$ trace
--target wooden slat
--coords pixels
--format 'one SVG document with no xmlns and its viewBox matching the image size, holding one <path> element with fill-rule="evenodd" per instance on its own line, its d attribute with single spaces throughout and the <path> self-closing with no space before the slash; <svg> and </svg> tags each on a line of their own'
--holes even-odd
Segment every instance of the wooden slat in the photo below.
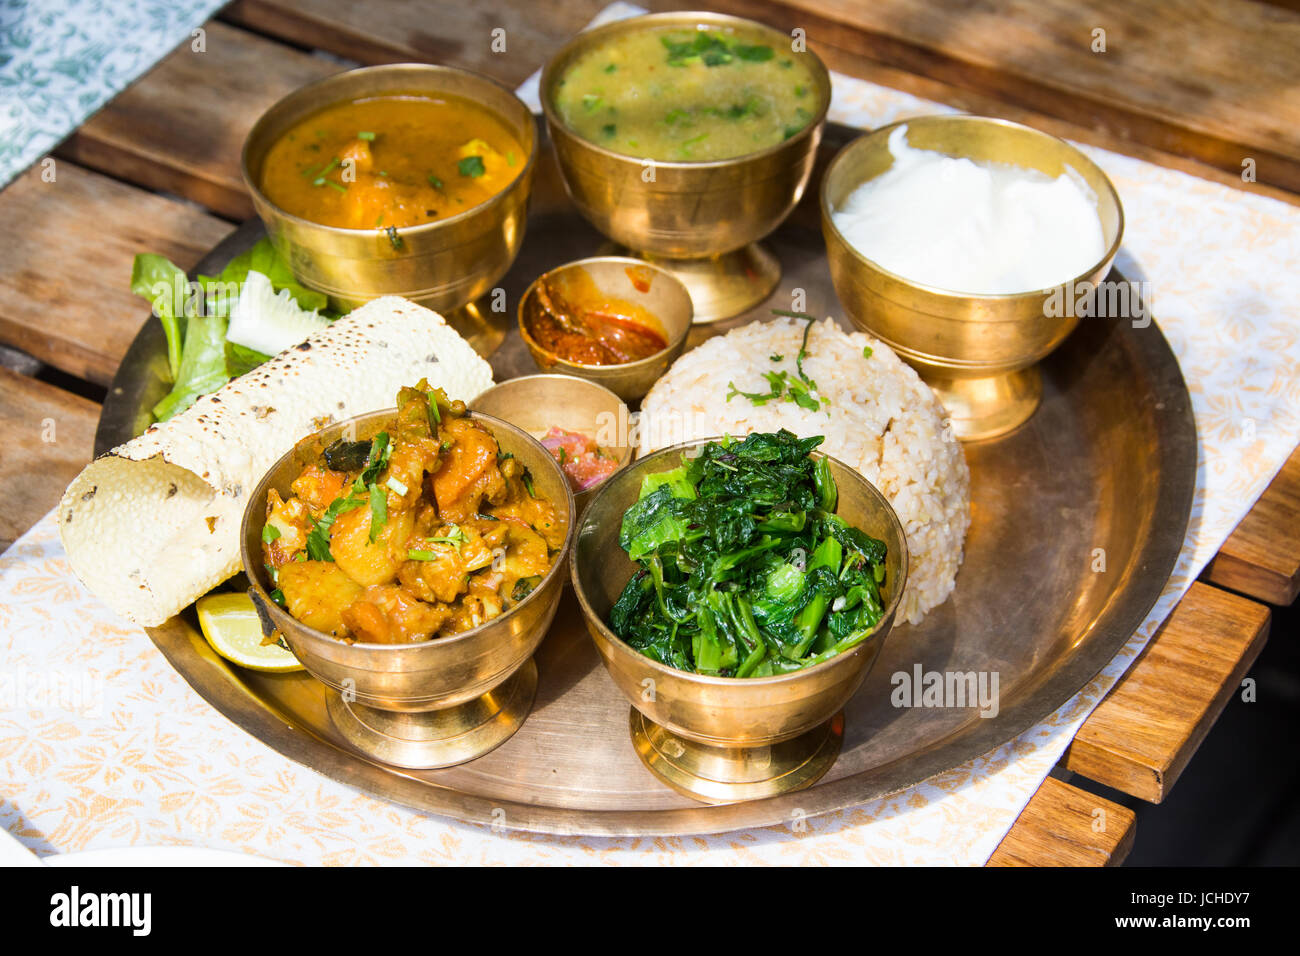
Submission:
<svg viewBox="0 0 1300 956">
<path fill-rule="evenodd" d="M 1086 5 L 1067 0 L 893 0 L 865 3 L 856 0 L 717 0 L 719 8 L 806 30 L 811 44 L 826 43 L 844 51 L 1175 154 L 1191 157 L 1239 175 L 1245 158 L 1255 159 L 1258 181 L 1300 191 L 1300 35 L 1300 15 L 1246 0 L 1166 0 L 1159 4 L 1133 4 L 1120 0 L 1092 0 Z M 1094 54 L 1091 47 L 1094 28 L 1106 30 L 1107 52 Z"/>
<path fill-rule="evenodd" d="M 240 171 L 240 154 L 245 137 L 255 121 L 272 103 L 292 90 L 342 69 L 339 65 L 222 23 L 205 23 L 205 50 L 196 52 L 188 40 L 86 122 L 63 146 L 58 154 L 133 183 L 187 197 L 224 216 L 240 221 L 254 214 Z"/>
<path fill-rule="evenodd" d="M 4 451 L 0 456 L 0 486 L 9 490 L 4 508 L 0 510 L 0 552 L 6 548 L 58 502 L 63 489 L 92 457 L 93 439 L 100 412 L 97 404 L 56 387 L 0 367 L 0 431 L 5 437 Z"/>
<path fill-rule="evenodd" d="M 1135 814 L 1122 806 L 1089 793 L 1049 776 L 1031 799 L 1022 813 L 988 861 L 988 866 L 1115 866 L 1121 864 L 1132 848 L 1135 829 Z"/>
<path fill-rule="evenodd" d="M 296 44 L 321 48 L 362 63 L 433 62 L 459 66 L 485 73 L 512 87 L 524 80 L 604 7 L 609 0 L 535 0 L 526 4 L 467 3 L 462 0 L 423 0 L 419 3 L 391 0 L 239 0 L 225 9 L 223 18 L 280 37 Z M 505 29 L 506 51 L 493 51 L 493 29 Z M 642 6 L 664 6 L 660 3 L 642 1 Z"/>
<path fill-rule="evenodd" d="M 1018 106 L 987 94 L 966 89 L 880 63 L 834 45 L 841 40 L 837 32 L 827 36 L 819 35 L 812 46 L 831 70 L 974 114 L 1001 118 L 1025 124 L 1065 139 L 1098 147 L 1244 191 L 1300 206 L 1300 194 L 1259 182 L 1243 182 L 1240 169 L 1222 170 L 1195 158 L 1164 151 L 1126 137 L 1123 131 L 1092 127 Z"/>
<path fill-rule="evenodd" d="M 1204 580 L 1278 606 L 1287 606 L 1294 602 L 1300 592 L 1300 448 L 1298 448 L 1207 567 L 1202 576 Z"/>
<path fill-rule="evenodd" d="M 232 229 L 230 225 L 184 203 L 157 196 L 59 160 L 54 165 L 55 182 L 44 182 L 40 165 L 0 191 L 0 340 L 78 377 L 106 385 L 149 310 L 146 303 L 132 295 L 129 288 L 133 256 L 140 252 L 156 252 L 188 269 Z"/>
<path fill-rule="evenodd" d="M 1194 584 L 1134 664 L 1082 726 L 1062 760 L 1067 770 L 1156 804 L 1164 799 L 1232 695 L 1242 691 L 1241 683 L 1268 638 L 1269 612 L 1263 605 L 1198 582 Z"/>
<path fill-rule="evenodd" d="M 603 0 L 540 4 L 471 12 L 446 1 L 415 7 L 400 0 L 372 0 L 362 7 L 344 0 L 241 0 L 227 8 L 223 17 L 296 43 L 316 46 L 367 64 L 408 60 L 451 63 L 486 72 L 507 82 L 518 82 L 536 69 L 604 5 Z M 810 42 L 831 69 L 971 112 L 1016 120 L 1063 137 L 1091 144 L 1298 205 L 1300 196 L 1259 182 L 1243 184 L 1239 162 L 1223 171 L 1191 155 L 1175 154 L 1134 139 L 1128 126 L 1090 125 L 1072 111 L 1064 118 L 1020 106 L 1015 100 L 937 79 L 928 69 L 916 72 L 873 59 L 858 32 L 817 20 L 822 28 L 810 30 Z M 811 22 L 802 12 L 763 0 L 715 0 L 713 7 L 768 22 L 783 29 Z M 482 39 L 495 26 L 506 28 L 508 40 L 507 55 L 494 54 Z M 642 5 L 654 10 L 691 7 L 674 0 L 641 0 Z"/>
</svg>

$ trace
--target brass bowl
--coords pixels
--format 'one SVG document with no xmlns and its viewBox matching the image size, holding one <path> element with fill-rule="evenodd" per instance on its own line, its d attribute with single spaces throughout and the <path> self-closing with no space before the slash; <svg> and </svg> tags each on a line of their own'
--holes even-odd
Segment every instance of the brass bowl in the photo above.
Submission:
<svg viewBox="0 0 1300 956">
<path fill-rule="evenodd" d="M 500 745 L 516 731 L 529 712 L 536 686 L 536 669 L 531 660 L 555 614 L 564 583 L 563 565 L 574 534 L 574 505 L 568 482 L 549 453 L 526 432 L 504 421 L 471 412 L 472 417 L 491 431 L 503 451 L 509 452 L 530 469 L 538 492 L 556 503 L 568 526 L 565 541 L 543 581 L 524 600 L 490 622 L 462 633 L 415 644 L 345 643 L 300 622 L 268 597 L 272 585 L 263 562 L 262 539 L 268 492 L 273 487 L 284 497 L 305 465 L 319 460 L 324 447 L 339 437 L 366 440 L 392 424 L 397 409 L 387 409 L 333 424 L 301 442 L 274 465 L 251 494 L 241 525 L 241 557 L 266 634 L 276 630 L 309 673 L 328 687 L 327 707 L 337 729 L 358 750 L 383 762 L 408 768 L 434 768 L 466 762 Z"/>
<path fill-rule="evenodd" d="M 642 398 L 683 351 L 693 318 L 693 303 L 687 288 L 670 272 L 634 258 L 614 256 L 599 256 L 567 263 L 549 271 L 532 282 L 519 301 L 518 324 L 521 336 L 539 369 L 544 371 L 555 370 L 602 385 L 626 402 Z M 525 311 L 539 283 L 574 268 L 585 270 L 597 286 L 611 297 L 642 306 L 659 321 L 668 343 L 665 349 L 641 360 L 613 365 L 587 365 L 566 360 L 538 344 L 529 333 L 524 319 Z M 638 270 L 638 274 L 648 278 L 648 287 L 644 292 L 634 284 L 628 269 Z"/>
<path fill-rule="evenodd" d="M 606 623 L 612 607 L 637 568 L 618 544 L 623 514 L 637 500 L 643 476 L 677 467 L 683 452 L 689 453 L 716 439 L 702 439 L 656 451 L 608 479 L 580 520 L 570 563 L 573 583 L 590 634 L 611 677 L 633 706 L 630 718 L 634 746 L 645 765 L 663 782 L 691 798 L 714 803 L 765 797 L 810 786 L 826 772 L 838 755 L 843 729 L 842 708 L 865 679 L 891 628 L 907 577 L 908 555 L 904 531 L 887 498 L 858 473 L 832 457 L 829 463 L 839 490 L 838 515 L 887 544 L 884 614 L 873 633 L 859 645 L 821 664 L 788 674 L 762 678 L 723 678 L 682 672 L 646 657 L 619 638 Z"/>
<path fill-rule="evenodd" d="M 833 283 L 847 314 L 854 324 L 890 345 L 935 389 L 950 415 L 956 435 L 973 441 L 1003 434 L 1026 422 L 1041 399 L 1041 377 L 1035 365 L 1061 344 L 1079 322 L 1076 308 L 1053 309 L 1052 300 L 1075 302 L 1077 292 L 1093 288 L 1106 276 L 1121 243 L 1124 210 L 1107 175 L 1077 148 L 1056 137 L 1010 121 L 966 115 L 944 115 L 913 119 L 880 128 L 847 144 L 829 165 L 821 185 L 822 222 Z M 1095 193 L 1106 249 L 1102 258 L 1085 272 L 1054 288 L 1003 295 L 966 294 L 928 286 L 891 273 L 853 249 L 831 219 L 852 191 L 893 165 L 887 139 L 899 125 L 906 125 L 909 145 L 953 156 L 1031 168 L 1056 178 L 1072 167 Z"/>
<path fill-rule="evenodd" d="M 243 176 L 257 212 L 275 246 L 302 285 L 327 294 L 335 307 L 348 310 L 381 295 L 400 295 L 443 313 L 464 306 L 488 292 L 508 270 L 521 247 L 538 147 L 535 122 L 528 107 L 509 90 L 490 79 L 462 69 L 424 64 L 393 64 L 350 70 L 312 83 L 283 97 L 260 117 L 245 140 L 241 162 Z M 511 130 L 526 150 L 527 160 L 515 181 L 493 197 L 450 218 L 395 230 L 396 242 L 386 230 L 327 227 L 291 214 L 270 202 L 259 187 L 262 164 L 270 147 L 290 127 L 320 109 L 348 100 L 385 94 L 454 95 L 469 99 L 493 111 Z"/>
<path fill-rule="evenodd" d="M 577 136 L 566 126 L 553 105 L 556 85 L 573 60 L 614 37 L 650 28 L 671 27 L 691 30 L 701 27 L 761 34 L 777 49 L 791 47 L 791 36 L 760 23 L 727 15 L 698 11 L 654 14 L 627 19 L 578 34 L 545 65 L 540 84 L 540 98 L 565 188 L 582 215 L 604 234 L 632 251 L 676 272 L 691 291 L 699 324 L 746 312 L 767 297 L 779 281 L 780 265 L 770 253 L 754 244 L 781 224 L 801 198 L 811 175 L 831 96 L 830 76 L 820 59 L 810 51 L 791 54 L 808 58 L 820 107 L 808 126 L 781 144 L 730 159 L 705 162 L 654 161 L 619 153 Z"/>
<path fill-rule="evenodd" d="M 507 380 L 486 390 L 469 403 L 475 411 L 512 423 L 540 440 L 553 427 L 582 434 L 594 440 L 603 452 L 613 456 L 620 470 L 631 462 L 634 451 L 631 441 L 630 411 L 625 403 L 610 390 L 592 381 L 564 374 L 539 374 Z M 580 517 L 596 492 L 606 482 L 602 481 L 588 489 L 574 492 L 575 514 Z"/>
</svg>

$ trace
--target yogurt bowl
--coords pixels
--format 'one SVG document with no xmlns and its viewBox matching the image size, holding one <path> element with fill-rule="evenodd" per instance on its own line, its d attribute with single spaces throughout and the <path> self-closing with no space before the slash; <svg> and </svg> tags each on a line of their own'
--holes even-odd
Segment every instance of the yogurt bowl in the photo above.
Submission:
<svg viewBox="0 0 1300 956">
<path fill-rule="evenodd" d="M 832 279 L 839 298 L 853 323 L 888 344 L 934 388 L 948 411 L 957 436 L 968 441 L 994 437 L 1017 428 L 1031 417 L 1041 401 L 1042 382 L 1036 365 L 1064 341 L 1086 310 L 1073 307 L 1079 294 L 1093 293 L 1109 271 L 1123 235 L 1123 211 L 1117 192 L 1103 171 L 1078 149 L 1062 140 L 1014 122 L 977 116 L 947 115 L 918 118 L 880 128 L 855 140 L 837 154 L 823 178 L 820 197 L 823 229 Z M 836 223 L 836 215 L 856 188 L 888 171 L 894 162 L 889 139 L 900 125 L 906 125 L 909 146 L 950 156 L 1019 167 L 1057 178 L 1072 170 L 1094 195 L 1104 248 L 1099 257 L 1076 275 L 1063 277 L 1050 287 L 996 294 L 958 292 L 894 273 L 858 250 Z"/>
</svg>

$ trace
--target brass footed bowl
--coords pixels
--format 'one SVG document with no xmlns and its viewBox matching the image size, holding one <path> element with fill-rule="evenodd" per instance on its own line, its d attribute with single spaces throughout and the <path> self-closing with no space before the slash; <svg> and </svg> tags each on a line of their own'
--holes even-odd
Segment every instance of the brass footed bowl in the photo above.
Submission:
<svg viewBox="0 0 1300 956">
<path fill-rule="evenodd" d="M 565 374 L 540 374 L 511 379 L 494 385 L 477 396 L 471 404 L 478 411 L 514 424 L 535 437 L 544 437 L 552 426 L 588 436 L 622 468 L 631 462 L 634 450 L 631 444 L 630 409 L 614 392 L 592 381 Z M 580 516 L 603 482 L 585 490 L 573 492 L 576 514 Z"/>
<path fill-rule="evenodd" d="M 690 289 L 698 323 L 715 321 L 747 310 L 765 299 L 779 280 L 780 266 L 769 252 L 752 245 L 778 227 L 795 207 L 810 178 L 830 101 L 830 76 L 822 62 L 810 50 L 794 54 L 806 57 L 813 74 L 819 109 L 805 128 L 781 144 L 729 159 L 705 162 L 658 161 L 619 153 L 577 136 L 564 123 L 553 104 L 557 85 L 571 62 L 615 36 L 655 27 L 754 31 L 779 50 L 791 48 L 791 36 L 765 25 L 733 16 L 698 11 L 654 14 L 627 19 L 578 34 L 545 65 L 540 84 L 540 98 L 565 188 L 581 214 L 602 233 L 635 253 L 676 272 Z"/>
<path fill-rule="evenodd" d="M 356 69 L 321 79 L 287 95 L 267 110 L 252 128 L 244 144 L 241 162 L 243 177 L 257 212 L 274 244 L 302 285 L 327 294 L 335 308 L 351 309 L 381 295 L 400 295 L 437 311 L 451 311 L 472 302 L 490 290 L 512 265 L 522 243 L 538 146 L 536 125 L 529 108 L 510 91 L 484 76 L 452 67 L 417 64 L 393 64 Z M 498 195 L 453 217 L 395 230 L 395 236 L 381 229 L 349 229 L 322 225 L 289 213 L 270 202 L 260 190 L 261 166 L 270 147 L 290 127 L 319 109 L 358 98 L 394 94 L 434 96 L 448 94 L 475 101 L 500 117 L 522 144 L 527 158 L 519 176 Z"/>
<path fill-rule="evenodd" d="M 837 514 L 887 545 L 884 615 L 873 632 L 859 645 L 821 664 L 788 674 L 762 678 L 723 678 L 680 671 L 644 656 L 617 636 L 607 624 L 610 610 L 637 568 L 618 542 L 623 514 L 637 499 L 643 476 L 677 467 L 681 455 L 718 439 L 705 439 L 657 451 L 615 474 L 602 486 L 580 521 L 570 562 L 573 584 L 591 637 L 612 679 L 632 704 L 631 733 L 638 754 L 650 771 L 678 792 L 704 802 L 720 803 L 771 796 L 810 786 L 828 770 L 838 755 L 843 731 L 842 708 L 864 681 L 891 628 L 907 577 L 908 556 L 903 528 L 887 499 L 860 474 L 832 457 L 829 463 L 840 493 Z"/>
<path fill-rule="evenodd" d="M 519 604 L 485 624 L 459 634 L 415 644 L 346 643 L 303 624 L 269 598 L 272 586 L 262 559 L 262 537 L 269 489 L 288 496 L 291 482 L 335 439 L 365 440 L 390 426 L 396 414 L 396 408 L 363 415 L 328 427 L 301 442 L 274 465 L 250 496 L 241 527 L 241 554 L 252 597 L 262 619 L 264 633 L 278 632 L 309 673 L 328 687 L 327 706 L 336 727 L 356 749 L 383 762 L 416 769 L 449 766 L 480 756 L 504 742 L 522 723 L 530 709 L 536 685 L 536 671 L 531 659 L 554 617 L 564 582 L 564 564 L 574 535 L 574 505 L 568 482 L 551 455 L 523 430 L 498 419 L 471 412 L 472 417 L 490 430 L 504 452 L 509 452 L 530 469 L 538 492 L 556 503 L 568 526 L 565 542 L 540 584 Z"/>
<path fill-rule="evenodd" d="M 531 283 L 519 301 L 517 321 L 520 335 L 539 369 L 559 372 L 595 383 L 626 401 L 640 400 L 666 372 L 684 350 L 694 314 L 692 297 L 687 288 L 672 272 L 634 258 L 615 256 L 598 256 L 566 263 L 543 274 Z M 574 362 L 560 357 L 537 342 L 529 332 L 525 318 L 539 285 L 548 279 L 573 270 L 584 270 L 597 287 L 613 298 L 641 306 L 659 321 L 667 343 L 664 349 L 640 360 L 612 365 L 593 365 Z M 639 270 L 638 280 L 645 283 L 644 288 L 638 288 L 632 277 Z"/>
<path fill-rule="evenodd" d="M 1032 417 L 1041 397 L 1041 376 L 1034 366 L 1061 344 L 1078 323 L 1078 309 L 1054 307 L 1054 303 L 1075 302 L 1079 292 L 1095 287 L 1109 272 L 1123 234 L 1123 211 L 1118 195 L 1105 173 L 1072 144 L 1011 121 L 974 116 L 946 115 L 918 118 L 882 127 L 855 140 L 836 154 L 821 183 L 821 215 L 831 274 L 839 298 L 853 324 L 887 343 L 933 387 L 949 412 L 956 435 L 967 440 L 989 438 L 1011 431 Z M 906 125 L 908 145 L 949 155 L 1031 168 L 1057 178 L 1069 167 L 1079 174 L 1095 195 L 1106 251 L 1087 271 L 1054 288 L 1001 295 L 966 294 L 927 286 L 889 272 L 854 249 L 831 219 L 852 191 L 892 166 L 888 137 L 900 125 Z"/>
</svg>

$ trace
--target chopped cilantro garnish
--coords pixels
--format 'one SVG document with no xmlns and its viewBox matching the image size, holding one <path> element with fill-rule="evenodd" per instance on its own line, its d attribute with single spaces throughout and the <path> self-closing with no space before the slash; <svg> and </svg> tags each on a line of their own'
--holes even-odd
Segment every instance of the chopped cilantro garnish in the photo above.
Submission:
<svg viewBox="0 0 1300 956">
<path fill-rule="evenodd" d="M 361 493 L 370 485 L 376 481 L 380 473 L 386 468 L 392 453 L 393 447 L 388 433 L 384 431 L 378 433 L 372 438 L 370 450 L 363 470 L 354 486 L 354 492 Z"/>
<path fill-rule="evenodd" d="M 370 131 L 362 131 L 357 133 L 357 138 L 366 141 L 373 141 L 375 138 L 375 133 Z"/>
<path fill-rule="evenodd" d="M 869 346 L 865 346 L 863 349 L 863 354 L 864 358 L 870 358 L 873 353 L 873 349 Z"/>
<path fill-rule="evenodd" d="M 535 490 L 531 474 L 527 468 L 525 468 L 522 474 L 521 479 L 530 497 L 536 498 Z"/>
<path fill-rule="evenodd" d="M 366 505 L 365 499 L 351 496 L 344 496 L 335 500 L 326 510 L 319 521 L 313 519 L 313 527 L 307 538 L 307 555 L 313 560 L 332 562 L 334 559 L 329 547 L 329 534 L 333 524 L 338 515 Z"/>
<path fill-rule="evenodd" d="M 268 523 L 263 527 L 262 538 L 263 542 L 268 544 L 278 539 L 281 535 L 280 529 L 274 524 Z"/>
<path fill-rule="evenodd" d="M 460 175 L 473 178 L 481 177 L 486 172 L 484 162 L 481 156 L 469 156 L 459 160 L 457 165 Z"/>
<path fill-rule="evenodd" d="M 369 489 L 370 524 L 369 535 L 370 542 L 374 543 L 385 525 L 387 520 L 387 496 L 383 489 L 377 484 L 370 484 Z"/>
<path fill-rule="evenodd" d="M 442 180 L 433 174 L 429 174 L 427 177 L 428 182 L 436 189 L 442 189 L 444 185 Z"/>
<path fill-rule="evenodd" d="M 736 44 L 731 49 L 735 56 L 742 60 L 753 62 L 764 62 L 773 58 L 774 54 L 772 47 L 765 45 L 748 45 Z"/>
<path fill-rule="evenodd" d="M 763 372 L 770 385 L 769 393 L 750 393 L 739 390 L 732 381 L 728 383 L 729 389 L 726 400 L 739 396 L 749 399 L 757 407 L 775 399 L 786 399 L 809 411 L 816 411 L 824 404 L 830 404 L 826 399 L 818 400 L 812 393 L 818 390 L 816 382 L 804 372 L 802 363 L 807 354 L 807 342 L 815 317 L 806 314 L 781 310 L 772 310 L 775 314 L 807 320 L 796 362 L 797 376 L 793 377 L 786 371 Z M 774 362 L 783 360 L 783 356 L 775 354 L 768 357 Z"/>
<path fill-rule="evenodd" d="M 400 235 L 398 234 L 395 226 L 388 226 L 386 231 L 390 244 L 394 250 L 399 250 L 403 248 L 404 242 Z"/>
<path fill-rule="evenodd" d="M 434 544 L 446 544 L 454 547 L 459 551 L 461 547 L 468 539 L 463 530 L 454 524 L 449 526 L 451 530 L 447 535 L 429 537 L 422 539 L 425 543 Z M 428 561 L 437 559 L 437 552 L 425 549 L 408 549 L 408 559 Z"/>
</svg>

